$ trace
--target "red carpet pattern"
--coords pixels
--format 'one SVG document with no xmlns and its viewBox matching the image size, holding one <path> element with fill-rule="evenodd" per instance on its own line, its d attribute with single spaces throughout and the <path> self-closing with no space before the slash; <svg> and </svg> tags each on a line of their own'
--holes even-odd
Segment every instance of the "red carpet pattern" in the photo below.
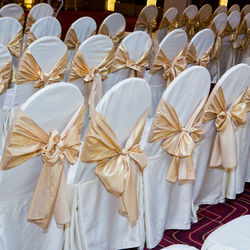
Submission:
<svg viewBox="0 0 250 250">
<path fill-rule="evenodd" d="M 227 200 L 226 203 L 214 205 L 201 205 L 198 214 L 199 222 L 192 225 L 191 230 L 166 230 L 164 236 L 162 240 L 158 246 L 153 249 L 158 250 L 165 247 L 175 244 L 184 244 L 196 247 L 196 248 L 200 249 L 204 241 L 209 234 L 217 228 L 222 225 L 234 219 L 243 215 L 250 214 L 250 183 L 247 183 L 245 187 L 244 193 L 238 195 L 235 200 Z"/>
</svg>

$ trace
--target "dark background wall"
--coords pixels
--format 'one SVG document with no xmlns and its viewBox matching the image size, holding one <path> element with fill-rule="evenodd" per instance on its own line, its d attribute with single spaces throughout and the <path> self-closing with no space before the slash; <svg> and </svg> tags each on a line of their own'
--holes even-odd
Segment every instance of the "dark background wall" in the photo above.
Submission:
<svg viewBox="0 0 250 250">
<path fill-rule="evenodd" d="M 198 5 L 196 6 L 199 8 L 203 5 L 207 3 L 211 4 L 211 5 L 213 8 L 214 11 L 219 5 L 219 0 L 192 0 L 192 4 Z M 229 8 L 234 4 L 238 4 L 242 8 L 247 4 L 249 4 L 249 0 L 228 0 L 228 8 Z"/>
</svg>

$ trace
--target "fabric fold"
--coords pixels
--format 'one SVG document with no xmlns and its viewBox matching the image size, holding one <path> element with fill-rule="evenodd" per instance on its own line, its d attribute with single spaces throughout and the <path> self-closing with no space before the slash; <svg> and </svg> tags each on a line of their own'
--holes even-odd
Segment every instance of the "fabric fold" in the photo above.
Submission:
<svg viewBox="0 0 250 250">
<path fill-rule="evenodd" d="M 128 217 L 129 221 L 133 223 L 137 220 L 138 216 L 137 191 L 137 174 L 139 170 L 142 173 L 147 164 L 147 158 L 144 152 L 140 148 L 140 141 L 149 111 L 149 109 L 147 109 L 138 120 L 131 134 L 126 143 L 124 148 L 120 145 L 116 136 L 112 129 L 101 114 L 96 111 L 89 125 L 80 158 L 82 162 L 89 163 L 96 163 L 98 164 L 95 170 L 95 173 L 103 184 L 106 190 L 113 195 L 118 198 L 119 207 L 118 208 L 120 214 Z"/>
<path fill-rule="evenodd" d="M 244 19 L 242 23 L 239 27 L 236 32 L 236 36 L 238 37 L 239 35 L 243 35 L 244 33 L 244 36 L 239 45 L 240 48 L 245 50 L 249 48 L 250 44 L 250 28 L 248 28 L 246 19 Z"/>
<path fill-rule="evenodd" d="M 7 46 L 11 54 L 17 57 L 20 57 L 21 56 L 22 48 L 23 36 L 23 32 L 21 29 L 16 35 L 8 44 Z"/>
<path fill-rule="evenodd" d="M 219 34 L 219 31 L 218 31 L 215 23 L 213 21 L 210 27 L 210 28 L 214 33 L 215 37 L 215 41 L 213 46 L 211 50 L 211 60 L 217 60 L 219 59 L 221 54 L 222 40 L 221 34 Z"/>
<path fill-rule="evenodd" d="M 184 30 L 185 30 L 189 38 L 189 39 L 193 37 L 195 34 L 196 30 L 200 29 L 199 28 L 199 16 L 198 14 L 192 19 L 189 18 L 186 13 L 183 13 L 183 14 L 179 23 L 179 27 L 183 27 L 184 25 Z"/>
<path fill-rule="evenodd" d="M 152 18 L 152 20 L 150 21 L 146 14 L 143 11 L 139 16 L 135 25 L 135 28 L 145 28 L 145 30 L 144 31 L 148 33 L 151 37 L 152 36 L 152 32 L 153 32 L 157 25 L 156 18 Z"/>
<path fill-rule="evenodd" d="M 166 28 L 167 28 L 167 34 L 172 31 L 178 28 L 179 26 L 178 15 L 176 15 L 172 22 L 169 21 L 166 16 L 164 16 L 160 24 L 158 29 L 160 30 Z"/>
<path fill-rule="evenodd" d="M 43 165 L 39 179 L 34 192 L 27 219 L 45 230 L 48 229 L 51 218 L 53 215 L 58 226 L 67 226 L 70 221 L 70 216 L 66 192 L 66 184 L 64 174 L 64 162 L 66 161 L 73 166 L 78 160 L 81 143 L 81 129 L 83 124 L 84 110 L 84 104 L 82 104 L 74 114 L 64 130 L 61 134 L 54 129 L 50 130 L 49 135 L 24 112 L 20 109 L 14 119 L 7 137 L 0 165 L 0 170 L 7 170 L 16 167 L 22 163 L 40 155 L 43 161 Z"/>
<path fill-rule="evenodd" d="M 31 27 L 36 21 L 36 19 L 31 15 L 33 14 L 29 13 L 27 18 L 26 21 L 24 32 L 25 34 L 29 34 L 27 33 L 29 32 Z"/>
<path fill-rule="evenodd" d="M 0 68 L 0 95 L 4 93 L 8 89 L 8 85 L 11 80 L 13 67 L 12 61 L 11 61 L 4 66 Z"/>
</svg>

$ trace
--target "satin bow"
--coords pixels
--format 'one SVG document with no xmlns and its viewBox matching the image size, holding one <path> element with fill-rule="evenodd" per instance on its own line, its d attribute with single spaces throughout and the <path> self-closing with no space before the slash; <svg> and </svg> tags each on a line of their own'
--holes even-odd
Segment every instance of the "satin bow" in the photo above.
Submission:
<svg viewBox="0 0 250 250">
<path fill-rule="evenodd" d="M 227 22 L 226 26 L 222 34 L 222 37 L 227 37 L 227 36 L 229 37 L 229 41 L 231 41 L 233 43 L 236 39 L 236 34 L 237 30 L 235 27 L 234 30 L 229 22 Z"/>
<path fill-rule="evenodd" d="M 235 130 L 240 126 L 246 123 L 247 119 L 247 107 L 244 101 L 245 96 L 247 92 L 243 92 L 232 104 L 227 111 L 227 106 L 222 88 L 219 86 L 215 92 L 211 95 L 205 107 L 203 120 L 204 124 L 216 118 L 215 125 L 217 132 L 215 140 L 209 165 L 213 168 L 218 167 L 222 167 L 226 169 L 231 169 L 236 167 L 238 163 L 237 158 L 237 139 L 235 134 Z"/>
<path fill-rule="evenodd" d="M 245 50 L 246 48 L 247 50 L 250 45 L 250 29 L 248 28 L 246 19 L 244 19 L 242 23 L 237 30 L 236 35 L 237 33 L 237 37 L 244 34 L 244 36 L 240 43 L 240 47 Z"/>
<path fill-rule="evenodd" d="M 156 18 L 152 18 L 152 20 L 150 21 L 146 14 L 143 11 L 139 16 L 137 21 L 135 25 L 136 28 L 145 28 L 145 31 L 151 36 L 153 31 L 156 27 L 157 25 Z"/>
<path fill-rule="evenodd" d="M 137 191 L 137 171 L 143 172 L 143 170 L 147 164 L 147 157 L 141 149 L 139 144 L 141 137 L 149 111 L 149 109 L 147 109 L 138 120 L 131 134 L 126 143 L 123 149 L 119 144 L 117 138 L 113 131 L 102 115 L 97 112 L 95 113 L 90 122 L 81 154 L 81 161 L 88 163 L 92 163 L 97 162 L 98 164 L 95 170 L 95 173 L 101 181 L 108 192 L 118 198 L 119 206 L 118 211 L 123 215 L 128 216 L 129 221 L 133 223 L 137 220 L 138 216 Z"/>
<path fill-rule="evenodd" d="M 17 57 L 20 57 L 22 50 L 23 35 L 23 31 L 21 30 L 20 30 L 13 39 L 9 42 L 7 46 L 11 54 Z"/>
<path fill-rule="evenodd" d="M 202 54 L 201 58 L 198 58 L 197 52 L 193 44 L 191 44 L 187 49 L 185 53 L 185 56 L 186 62 L 189 66 L 189 64 L 193 64 L 202 66 L 207 67 L 209 62 L 210 62 L 210 50 Z"/>
<path fill-rule="evenodd" d="M 166 16 L 164 16 L 159 26 L 159 30 L 166 28 L 167 28 L 167 34 L 172 31 L 178 28 L 179 26 L 178 15 L 176 15 L 172 22 L 169 21 Z"/>
<path fill-rule="evenodd" d="M 179 27 L 180 27 L 184 26 L 185 28 L 184 29 L 188 35 L 189 38 L 192 38 L 194 36 L 195 32 L 195 31 L 199 29 L 199 16 L 197 15 L 192 19 L 188 17 L 186 13 L 183 13 L 183 14 L 179 23 Z"/>
<path fill-rule="evenodd" d="M 4 93 L 8 88 L 8 85 L 11 79 L 13 67 L 12 61 L 11 61 L 5 65 L 4 66 L 0 68 L 0 95 Z"/>
</svg>

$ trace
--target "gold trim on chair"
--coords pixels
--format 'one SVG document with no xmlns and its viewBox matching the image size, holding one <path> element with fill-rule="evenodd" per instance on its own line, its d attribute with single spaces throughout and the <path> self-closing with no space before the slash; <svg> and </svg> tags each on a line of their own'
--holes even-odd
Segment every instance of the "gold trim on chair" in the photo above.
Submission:
<svg viewBox="0 0 250 250">
<path fill-rule="evenodd" d="M 192 44 L 190 44 L 185 52 L 185 56 L 187 65 L 192 64 L 198 65 L 202 66 L 207 67 L 209 62 L 210 62 L 210 52 L 211 50 L 206 51 L 208 52 L 203 53 L 202 57 L 198 59 L 197 51 L 196 50 L 194 45 Z"/>
<path fill-rule="evenodd" d="M 11 80 L 13 67 L 12 61 L 9 62 L 9 63 L 4 66 L 0 68 L 0 95 L 4 93 L 8 89 L 8 85 Z"/>
<path fill-rule="evenodd" d="M 167 28 L 167 34 L 172 31 L 178 28 L 179 25 L 178 16 L 177 14 L 171 23 L 167 18 L 166 17 L 166 16 L 163 17 L 160 24 L 158 29 L 160 30 L 166 28 Z"/>
<path fill-rule="evenodd" d="M 23 35 L 23 31 L 21 29 L 16 35 L 16 36 L 12 38 L 12 39 L 8 44 L 7 46 L 11 54 L 17 57 L 20 57 L 22 52 Z"/>
<path fill-rule="evenodd" d="M 211 50 L 211 60 L 218 60 L 220 58 L 222 43 L 222 39 L 221 35 L 217 29 L 216 25 L 213 21 L 210 26 L 210 28 L 214 33 L 215 37 L 215 41 L 213 46 Z"/>
<path fill-rule="evenodd" d="M 24 32 L 25 34 L 29 34 L 27 33 L 29 32 L 31 27 L 36 21 L 36 19 L 31 15 L 33 14 L 29 13 L 27 18 L 26 21 Z"/>
<path fill-rule="evenodd" d="M 152 18 L 151 22 L 143 11 L 139 16 L 135 25 L 135 28 L 145 28 L 145 30 L 144 31 L 148 33 L 151 37 L 152 35 L 152 33 L 154 29 L 155 29 L 157 25 L 156 18 Z"/>
<path fill-rule="evenodd" d="M 186 13 L 183 13 L 183 14 L 179 23 L 179 27 L 183 27 L 184 25 L 184 30 L 185 30 L 189 38 L 189 39 L 193 37 L 197 29 L 198 31 L 199 27 L 199 18 L 198 14 L 192 19 L 189 18 Z"/>
</svg>

